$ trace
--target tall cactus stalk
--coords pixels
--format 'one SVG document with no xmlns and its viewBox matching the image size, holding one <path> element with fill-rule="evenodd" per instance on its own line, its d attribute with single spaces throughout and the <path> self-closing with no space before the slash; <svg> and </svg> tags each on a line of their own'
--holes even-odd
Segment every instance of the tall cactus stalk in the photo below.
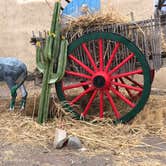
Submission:
<svg viewBox="0 0 166 166">
<path fill-rule="evenodd" d="M 55 2 L 54 10 L 51 27 L 48 37 L 47 37 L 45 42 L 43 45 L 39 43 L 37 44 L 36 53 L 36 61 L 38 70 L 43 73 L 43 77 L 42 90 L 41 92 L 39 105 L 38 116 L 37 122 L 41 124 L 42 123 L 47 121 L 49 105 L 49 101 L 51 89 L 51 84 L 52 84 L 60 80 L 63 76 L 65 71 L 67 56 L 67 47 L 68 43 L 66 39 L 61 40 L 60 31 L 61 27 L 60 22 L 60 9 L 61 5 L 58 1 L 56 4 Z M 57 68 L 55 74 L 53 71 L 54 63 L 56 58 L 58 58 L 57 64 Z"/>
</svg>

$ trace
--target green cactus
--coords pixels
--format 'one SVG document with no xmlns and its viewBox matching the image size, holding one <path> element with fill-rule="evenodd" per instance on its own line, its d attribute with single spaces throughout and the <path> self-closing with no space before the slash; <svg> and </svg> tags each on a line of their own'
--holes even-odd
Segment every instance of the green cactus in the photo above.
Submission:
<svg viewBox="0 0 166 166">
<path fill-rule="evenodd" d="M 40 98 L 38 114 L 38 120 L 37 118 L 38 123 L 42 123 L 47 121 L 49 105 L 49 101 L 51 89 L 51 84 L 52 84 L 58 81 L 63 77 L 65 70 L 67 58 L 67 47 L 68 43 L 67 40 L 61 40 L 60 31 L 61 27 L 60 20 L 60 9 L 61 5 L 58 1 L 57 3 L 55 3 L 54 11 L 52 21 L 50 32 L 44 44 L 40 43 L 37 43 L 36 48 L 36 61 L 38 70 L 43 73 L 43 79 L 42 90 Z M 58 58 L 57 70 L 55 74 L 53 71 L 54 63 L 56 58 Z"/>
</svg>

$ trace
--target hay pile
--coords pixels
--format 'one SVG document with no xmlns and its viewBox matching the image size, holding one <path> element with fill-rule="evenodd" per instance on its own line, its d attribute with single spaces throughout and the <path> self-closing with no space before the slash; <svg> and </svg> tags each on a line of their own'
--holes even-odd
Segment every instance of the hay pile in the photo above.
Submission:
<svg viewBox="0 0 166 166">
<path fill-rule="evenodd" d="M 38 124 L 31 118 L 26 117 L 22 116 L 18 113 L 13 113 L 4 111 L 6 112 L 1 112 L 0 117 L 1 118 L 0 123 L 0 132 L 1 136 L 0 140 L 6 144 L 10 143 L 15 144 L 19 143 L 20 144 L 29 144 L 33 146 L 40 145 L 46 148 L 53 143 L 55 129 L 56 127 L 64 129 L 68 132 L 69 135 L 75 135 L 79 137 L 83 142 L 85 146 L 89 152 L 102 152 L 117 149 L 117 151 L 121 151 L 121 150 L 126 148 L 133 147 L 138 144 L 142 136 L 142 130 L 145 134 L 144 128 L 139 127 L 139 128 L 126 125 L 122 125 L 120 124 L 116 127 L 107 120 L 94 124 L 81 121 L 72 120 L 70 117 L 64 118 L 63 120 L 57 119 L 42 126 Z"/>
<path fill-rule="evenodd" d="M 32 118 L 23 116 L 18 112 L 10 112 L 4 111 L 6 112 L 1 112 L 0 115 L 1 120 L 0 121 L 0 133 L 1 135 L 0 140 L 6 144 L 10 143 L 15 144 L 29 144 L 33 146 L 34 145 L 40 145 L 46 148 L 50 140 L 51 135 L 53 135 L 55 126 L 53 124 L 51 125 L 48 123 L 47 125 L 43 126 L 40 125 L 35 122 Z"/>
<path fill-rule="evenodd" d="M 145 130 L 146 128 L 149 132 L 149 134 L 153 134 L 157 136 L 157 135 L 161 137 L 166 138 L 166 103 L 166 93 L 163 95 L 151 95 L 149 100 L 146 105 L 143 111 L 139 114 L 138 115 L 134 120 L 132 125 L 138 125 L 140 124 L 145 126 Z"/>
<path fill-rule="evenodd" d="M 136 117 L 132 124 L 125 125 L 121 124 L 114 126 L 112 123 L 111 119 L 106 119 L 102 121 L 98 120 L 91 122 L 78 121 L 71 119 L 70 115 L 65 113 L 60 105 L 54 102 L 54 106 L 55 112 L 59 114 L 55 119 L 41 126 L 35 122 L 35 118 L 24 116 L 21 115 L 18 110 L 15 112 L 0 111 L 0 135 L 1 133 L 0 141 L 7 143 L 29 144 L 33 146 L 37 146 L 40 145 L 47 149 L 49 145 L 53 143 L 55 128 L 61 128 L 66 130 L 69 135 L 75 135 L 79 137 L 83 142 L 88 151 L 92 153 L 98 153 L 111 151 L 116 154 L 130 148 L 139 147 L 141 143 L 142 138 L 148 135 L 157 135 L 160 137 L 166 138 L 166 125 L 165 121 L 166 117 L 166 103 L 165 96 L 160 96 L 152 95 L 144 110 Z M 27 108 L 31 109 L 30 108 L 27 104 Z"/>
<path fill-rule="evenodd" d="M 101 11 L 97 13 L 93 14 L 89 14 L 81 16 L 77 18 L 72 19 L 68 19 L 68 21 L 67 21 L 64 29 L 63 30 L 63 34 L 70 32 L 75 32 L 79 31 L 80 33 L 86 30 L 96 26 L 108 25 L 116 23 L 125 23 L 129 22 L 127 18 L 121 15 L 116 11 L 112 9 L 108 10 L 110 11 L 104 11 L 106 12 Z"/>
</svg>

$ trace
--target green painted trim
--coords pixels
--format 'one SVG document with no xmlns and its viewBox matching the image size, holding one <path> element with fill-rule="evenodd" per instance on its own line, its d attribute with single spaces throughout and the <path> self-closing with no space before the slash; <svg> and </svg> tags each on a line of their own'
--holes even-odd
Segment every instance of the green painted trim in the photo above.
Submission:
<svg viewBox="0 0 166 166">
<path fill-rule="evenodd" d="M 110 32 L 95 32 L 91 33 L 84 35 L 78 39 L 74 41 L 69 45 L 68 50 L 68 55 L 72 53 L 74 49 L 81 45 L 83 43 L 85 43 L 91 40 L 96 40 L 100 38 L 105 39 L 106 39 L 122 43 L 132 52 L 134 53 L 138 61 L 141 63 L 143 71 L 144 79 L 144 87 L 142 95 L 140 99 L 135 108 L 134 108 L 120 119 L 115 122 L 116 123 L 122 122 L 123 123 L 130 121 L 132 119 L 142 110 L 146 103 L 149 97 L 151 89 L 151 85 L 150 70 L 148 63 L 145 57 L 145 56 L 134 43 L 122 36 L 121 35 Z M 65 101 L 67 104 L 67 102 L 63 93 L 62 87 L 61 84 L 63 83 L 59 82 L 56 85 L 57 92 L 58 98 L 59 96 L 60 101 Z"/>
</svg>

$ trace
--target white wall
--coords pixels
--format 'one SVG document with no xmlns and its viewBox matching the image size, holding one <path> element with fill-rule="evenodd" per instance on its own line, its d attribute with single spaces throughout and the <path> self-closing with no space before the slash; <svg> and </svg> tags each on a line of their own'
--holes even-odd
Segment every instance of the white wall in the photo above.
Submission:
<svg viewBox="0 0 166 166">
<path fill-rule="evenodd" d="M 35 48 L 29 42 L 32 35 L 32 30 L 38 31 L 39 30 L 48 30 L 50 26 L 52 11 L 46 4 L 45 2 L 31 3 L 21 4 L 16 2 L 16 0 L 0 0 L 0 52 L 0 56 L 13 56 L 17 57 L 23 61 L 27 64 L 29 70 L 31 70 L 36 67 L 35 66 Z"/>
<path fill-rule="evenodd" d="M 46 3 L 45 0 L 0 0 L 0 56 L 13 56 L 17 57 L 23 61 L 27 64 L 29 70 L 33 70 L 35 67 L 35 48 L 29 42 L 32 35 L 32 30 L 36 31 L 40 30 L 42 31 L 50 28 L 50 26 L 52 11 Z M 152 0 L 100 0 L 106 2 L 107 2 L 115 8 L 124 15 L 128 15 L 131 11 L 135 11 L 135 19 L 142 19 L 149 18 L 152 14 L 153 7 Z M 47 0 L 53 8 L 53 3 L 56 0 Z"/>
</svg>

